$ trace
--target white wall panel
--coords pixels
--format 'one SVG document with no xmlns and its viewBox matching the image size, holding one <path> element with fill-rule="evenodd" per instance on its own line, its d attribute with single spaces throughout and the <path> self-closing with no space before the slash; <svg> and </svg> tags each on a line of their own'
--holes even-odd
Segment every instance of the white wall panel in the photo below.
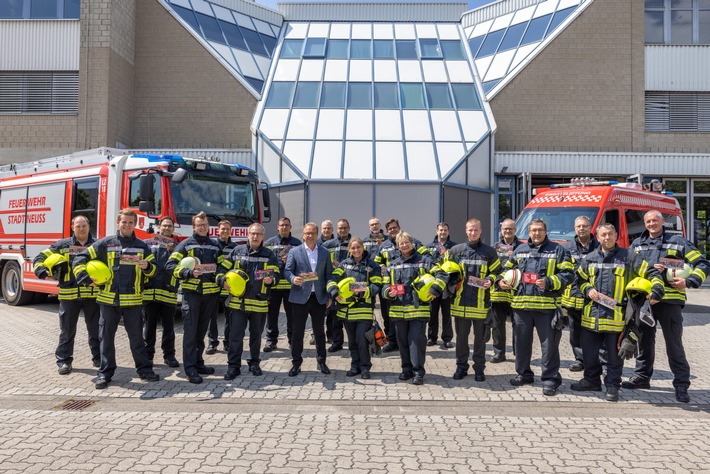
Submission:
<svg viewBox="0 0 710 474">
<path fill-rule="evenodd" d="M 394 39 L 394 34 L 393 25 L 388 23 L 373 23 L 373 39 Z"/>
<path fill-rule="evenodd" d="M 286 141 L 284 145 L 284 155 L 300 170 L 303 175 L 308 176 L 311 160 L 311 153 L 313 145 L 311 141 Z"/>
<path fill-rule="evenodd" d="M 352 23 L 351 38 L 354 39 L 372 39 L 372 23 Z"/>
<path fill-rule="evenodd" d="M 437 38 L 437 32 L 435 24 L 420 24 L 415 24 L 417 36 L 419 38 Z"/>
<path fill-rule="evenodd" d="M 397 23 L 393 26 L 395 26 L 395 39 L 414 39 L 416 38 L 415 34 L 414 25 L 409 23 Z"/>
<path fill-rule="evenodd" d="M 437 170 L 437 165 L 432 142 L 406 142 L 406 155 L 409 179 L 424 180 L 434 180 L 439 179 L 439 174 Z"/>
<path fill-rule="evenodd" d="M 457 40 L 461 38 L 459 30 L 458 24 L 438 24 L 437 27 L 440 39 L 445 40 Z"/>
<path fill-rule="evenodd" d="M 372 116 L 372 110 L 355 110 L 351 109 L 347 111 L 346 138 L 349 140 L 372 140 L 373 131 Z"/>
<path fill-rule="evenodd" d="M 376 153 L 375 157 L 376 163 L 376 178 L 379 180 L 386 180 L 388 179 L 401 180 L 405 179 L 404 153 L 403 148 L 403 142 L 376 142 Z"/>
<path fill-rule="evenodd" d="M 402 129 L 400 111 L 398 110 L 375 110 L 375 131 L 377 140 L 402 140 Z"/>
<path fill-rule="evenodd" d="M 374 60 L 374 82 L 397 82 L 397 76 L 396 61 L 392 60 Z"/>
<path fill-rule="evenodd" d="M 345 145 L 345 158 L 343 174 L 344 179 L 373 179 L 373 146 L 372 142 L 359 142 L 347 141 Z"/>
<path fill-rule="evenodd" d="M 330 28 L 328 23 L 311 23 L 308 32 L 308 38 L 326 38 L 329 36 L 329 32 Z"/>
<path fill-rule="evenodd" d="M 653 91 L 710 91 L 710 45 L 645 45 L 645 89 Z"/>
<path fill-rule="evenodd" d="M 79 20 L 22 20 L 20 21 L 0 21 L 0 70 L 38 71 L 42 70 L 55 71 L 79 71 L 80 35 L 80 25 Z"/>
<path fill-rule="evenodd" d="M 445 83 L 449 81 L 448 80 L 445 66 L 443 61 L 422 61 L 422 66 L 424 74 L 424 78 L 425 82 Z"/>
<path fill-rule="evenodd" d="M 321 81 L 323 76 L 323 69 L 325 60 L 321 59 L 304 59 L 301 66 L 299 76 L 299 81 Z"/>
<path fill-rule="evenodd" d="M 430 121 L 426 110 L 404 110 L 403 113 L 405 137 L 405 140 L 418 141 L 430 141 L 431 139 Z"/>
<path fill-rule="evenodd" d="M 332 23 L 330 30 L 330 38 L 335 39 L 348 39 L 350 36 L 350 31 L 351 25 L 348 23 Z"/>
<path fill-rule="evenodd" d="M 452 170 L 455 165 L 465 156 L 465 150 L 462 143 L 447 143 L 437 142 L 435 145 L 436 147 L 441 176 L 443 177 Z"/>
<path fill-rule="evenodd" d="M 473 83 L 473 77 L 469 65 L 467 61 L 445 61 L 449 76 L 450 81 L 453 83 Z"/>
<path fill-rule="evenodd" d="M 276 69 L 274 73 L 273 81 L 296 81 L 300 64 L 300 60 L 296 59 L 279 59 L 277 63 Z"/>
<path fill-rule="evenodd" d="M 264 111 L 259 129 L 265 136 L 271 140 L 283 140 L 286 124 L 288 118 L 289 110 L 285 109 L 270 109 L 266 108 Z"/>
<path fill-rule="evenodd" d="M 481 111 L 459 111 L 459 119 L 461 123 L 464 134 L 464 139 L 468 142 L 478 142 L 484 134 L 488 131 L 488 125 L 486 122 L 484 113 Z"/>
<path fill-rule="evenodd" d="M 422 82 L 422 76 L 420 66 L 420 62 L 411 60 L 399 60 L 397 64 L 399 72 L 399 78 L 401 82 Z"/>
<path fill-rule="evenodd" d="M 338 60 L 330 59 L 326 61 L 326 68 L 324 78 L 325 81 L 333 81 L 344 82 L 347 80 L 348 62 L 347 60 Z"/>
<path fill-rule="evenodd" d="M 345 111 L 341 109 L 321 109 L 318 121 L 317 139 L 342 139 L 344 131 L 344 117 Z"/>
<path fill-rule="evenodd" d="M 341 173 L 342 151 L 343 143 L 340 141 L 317 141 L 315 146 L 312 171 L 310 177 L 314 179 L 320 178 L 323 179 L 341 179 Z"/>
<path fill-rule="evenodd" d="M 372 82 L 373 73 L 372 60 L 351 60 L 350 63 L 349 80 L 352 82 Z"/>
<path fill-rule="evenodd" d="M 315 125 L 317 110 L 315 109 L 300 109 L 294 108 L 291 112 L 291 116 L 287 133 L 287 140 L 298 139 L 303 139 L 312 140 L 315 135 Z"/>
<path fill-rule="evenodd" d="M 455 111 L 441 110 L 431 110 L 431 117 L 434 133 L 434 139 L 437 141 L 452 141 L 461 142 L 461 134 L 459 128 L 457 115 Z"/>
</svg>

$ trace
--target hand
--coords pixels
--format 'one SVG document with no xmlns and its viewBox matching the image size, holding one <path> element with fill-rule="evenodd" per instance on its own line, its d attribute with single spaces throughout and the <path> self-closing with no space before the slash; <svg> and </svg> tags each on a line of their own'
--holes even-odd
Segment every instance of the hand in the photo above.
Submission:
<svg viewBox="0 0 710 474">
<path fill-rule="evenodd" d="M 228 283 L 227 285 L 226 278 L 222 286 L 223 289 L 228 290 L 230 289 Z"/>
<path fill-rule="evenodd" d="M 486 279 L 486 280 L 483 285 L 483 288 L 487 289 L 491 287 L 492 283 L 490 280 Z"/>
<path fill-rule="evenodd" d="M 329 298 L 326 305 L 326 309 L 331 307 L 330 306 L 332 305 L 332 301 L 334 301 L 330 298 Z"/>
<path fill-rule="evenodd" d="M 274 280 L 274 278 L 269 276 L 269 277 L 264 278 L 264 280 L 263 280 L 266 285 L 270 285 L 273 284 Z"/>
<path fill-rule="evenodd" d="M 503 290 L 511 290 L 512 288 L 512 286 L 507 283 L 507 282 L 503 280 L 499 280 L 498 282 L 498 286 Z"/>
<path fill-rule="evenodd" d="M 195 270 L 192 270 L 192 274 L 193 278 L 199 278 L 202 274 L 203 273 L 202 270 L 197 269 L 193 269 Z"/>
<path fill-rule="evenodd" d="M 293 278 L 293 284 L 297 286 L 301 286 L 304 282 L 303 278 L 299 276 Z"/>
<path fill-rule="evenodd" d="M 142 269 L 144 270 L 148 268 L 148 261 L 143 259 L 142 259 L 138 261 L 138 266 Z"/>
<path fill-rule="evenodd" d="M 430 291 L 427 293 L 433 298 L 431 299 L 438 298 L 438 294 L 437 296 L 434 292 Z"/>
<path fill-rule="evenodd" d="M 396 297 L 397 295 L 396 289 L 392 288 L 390 288 L 388 292 L 389 296 L 392 298 Z"/>
<path fill-rule="evenodd" d="M 674 278 L 672 282 L 669 282 L 670 286 L 671 286 L 677 289 L 683 289 L 687 288 L 686 281 L 684 278 L 676 278 L 678 277 Z"/>
<path fill-rule="evenodd" d="M 588 295 L 588 297 L 592 300 L 596 301 L 597 297 L 598 299 L 599 294 L 596 289 L 591 289 Z"/>
<path fill-rule="evenodd" d="M 343 304 L 347 301 L 343 298 L 339 296 L 336 296 L 335 299 L 338 303 Z"/>
<path fill-rule="evenodd" d="M 655 305 L 656 304 L 661 302 L 658 300 L 652 299 L 651 298 L 649 302 L 651 306 Z M 650 299 L 650 294 L 649 297 Z"/>
<path fill-rule="evenodd" d="M 535 284 L 539 289 L 544 290 L 545 290 L 547 285 L 545 279 L 543 278 L 539 278 L 536 282 Z"/>
<path fill-rule="evenodd" d="M 655 269 L 662 273 L 663 272 L 664 272 L 666 268 L 665 265 L 664 265 L 660 263 L 657 263 L 653 265 Z"/>
</svg>

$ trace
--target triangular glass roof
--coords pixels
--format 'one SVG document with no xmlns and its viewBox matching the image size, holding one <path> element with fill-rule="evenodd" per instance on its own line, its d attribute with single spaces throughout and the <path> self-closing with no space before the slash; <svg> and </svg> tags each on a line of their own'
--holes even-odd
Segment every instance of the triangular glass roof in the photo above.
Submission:
<svg viewBox="0 0 710 474">
<path fill-rule="evenodd" d="M 469 45 L 476 69 L 482 82 L 482 86 L 489 99 L 510 81 L 524 65 L 526 59 L 531 58 L 547 45 L 551 37 L 561 31 L 566 20 L 579 14 L 592 0 L 543 0 L 532 4 L 523 2 L 520 9 L 510 11 L 500 16 L 482 21 L 466 28 L 466 34 L 469 39 Z"/>
<path fill-rule="evenodd" d="M 282 43 L 277 48 L 274 66 L 252 124 L 261 139 L 268 140 L 288 164 L 304 179 L 395 180 L 439 181 L 446 176 L 490 130 L 466 49 L 464 32 L 458 23 L 293 22 L 284 24 L 285 32 Z"/>
<path fill-rule="evenodd" d="M 163 5 L 176 16 L 185 27 L 236 77 L 258 98 L 260 98 L 280 31 L 279 26 L 205 0 L 162 0 Z"/>
</svg>

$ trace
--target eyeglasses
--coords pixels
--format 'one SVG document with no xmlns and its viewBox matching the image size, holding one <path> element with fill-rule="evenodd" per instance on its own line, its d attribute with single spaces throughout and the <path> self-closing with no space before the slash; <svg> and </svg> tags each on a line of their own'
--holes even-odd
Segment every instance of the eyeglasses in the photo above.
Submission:
<svg viewBox="0 0 710 474">
<path fill-rule="evenodd" d="M 317 235 L 317 232 L 303 232 L 303 235 Z"/>
<path fill-rule="evenodd" d="M 292 225 L 288 223 L 282 223 L 277 225 L 279 226 L 277 227 L 289 227 Z"/>
<path fill-rule="evenodd" d="M 386 229 L 388 232 L 392 232 L 400 230 L 398 229 L 400 228 L 390 227 Z"/>
<path fill-rule="evenodd" d="M 515 228 L 502 228 L 502 231 L 506 232 L 511 231 L 515 231 Z"/>
<path fill-rule="evenodd" d="M 260 236 L 265 234 L 263 233 L 257 233 L 249 232 L 249 235 L 254 236 Z"/>
<path fill-rule="evenodd" d="M 205 227 L 209 227 L 209 224 L 205 223 L 201 224 L 194 224 L 194 227 L 199 228 Z"/>
</svg>

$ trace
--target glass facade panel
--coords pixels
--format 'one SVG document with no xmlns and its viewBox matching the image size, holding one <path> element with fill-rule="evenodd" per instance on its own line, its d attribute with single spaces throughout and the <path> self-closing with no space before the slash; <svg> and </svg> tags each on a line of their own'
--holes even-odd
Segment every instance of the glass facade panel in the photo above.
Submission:
<svg viewBox="0 0 710 474">
<path fill-rule="evenodd" d="M 409 40 L 396 40 L 396 47 L 397 59 L 417 59 L 416 42 Z"/>
<path fill-rule="evenodd" d="M 431 38 L 425 39 L 419 39 L 419 46 L 422 59 L 429 58 L 442 58 L 442 52 L 437 39 Z"/>
<path fill-rule="evenodd" d="M 465 60 L 466 58 L 462 46 L 461 42 L 457 40 L 442 40 L 440 42 L 443 55 L 444 59 L 449 60 Z"/>
<path fill-rule="evenodd" d="M 698 44 L 706 45 L 710 44 L 710 10 L 706 11 L 699 11 L 699 38 Z"/>
<path fill-rule="evenodd" d="M 259 35 L 257 32 L 246 28 L 241 28 L 242 34 L 249 48 L 252 53 L 260 54 L 265 56 L 269 56 L 268 55 Z"/>
<path fill-rule="evenodd" d="M 517 48 L 527 27 L 528 23 L 524 21 L 524 23 L 517 24 L 510 27 L 507 31 L 499 47 L 499 51 L 503 51 L 511 49 Z"/>
<path fill-rule="evenodd" d="M 293 105 L 294 108 L 314 108 L 318 107 L 319 102 L 320 82 L 299 82 L 297 87 Z"/>
<path fill-rule="evenodd" d="M 377 59 L 394 59 L 394 46 L 393 41 L 389 40 L 375 40 L 373 46 L 374 44 L 374 57 Z"/>
<path fill-rule="evenodd" d="M 263 89 L 264 85 L 264 81 L 254 78 L 246 76 L 244 76 L 244 78 L 257 92 L 261 93 Z"/>
<path fill-rule="evenodd" d="M 218 19 L 219 25 L 222 29 L 227 40 L 227 44 L 232 47 L 238 48 L 243 50 L 248 51 L 246 44 L 237 26 L 231 23 L 226 22 Z"/>
<path fill-rule="evenodd" d="M 474 84 L 452 84 L 453 93 L 457 109 L 462 110 L 481 110 L 481 105 L 476 92 Z"/>
<path fill-rule="evenodd" d="M 291 106 L 291 102 L 294 86 L 294 82 L 272 82 L 268 98 L 266 103 L 266 107 L 275 108 L 288 108 Z"/>
<path fill-rule="evenodd" d="M 430 109 L 438 109 L 449 110 L 453 109 L 453 106 L 449 92 L 448 84 L 426 84 L 426 90 L 428 103 Z"/>
<path fill-rule="evenodd" d="M 550 23 L 546 36 L 550 34 L 575 10 L 575 8 L 568 8 L 563 10 L 557 11 L 554 15 L 552 20 Z"/>
<path fill-rule="evenodd" d="M 374 83 L 374 103 L 376 109 L 399 109 L 399 100 L 397 87 L 397 83 Z"/>
<path fill-rule="evenodd" d="M 30 3 L 30 18 L 58 18 L 57 13 L 57 2 L 54 0 L 35 0 Z"/>
<path fill-rule="evenodd" d="M 267 51 L 267 53 L 269 57 L 273 56 L 273 54 L 276 44 L 276 40 L 275 38 L 268 35 L 259 33 L 259 35 Z"/>
<path fill-rule="evenodd" d="M 348 108 L 359 109 L 372 109 L 372 83 L 349 83 L 348 88 L 348 98 L 347 102 Z"/>
<path fill-rule="evenodd" d="M 671 34 L 670 40 L 671 44 L 693 44 L 692 35 L 692 10 L 673 10 L 671 13 L 671 18 L 670 22 Z"/>
<path fill-rule="evenodd" d="M 203 35 L 206 39 L 214 41 L 221 43 L 226 44 L 226 42 L 220 28 L 216 18 L 199 13 L 195 13 L 198 21 L 202 29 Z"/>
<path fill-rule="evenodd" d="M 478 57 L 478 52 L 485 38 L 485 36 L 479 36 L 469 40 L 469 46 L 473 57 Z"/>
<path fill-rule="evenodd" d="M 484 57 L 495 53 L 498 49 L 498 47 L 503 37 L 506 30 L 497 30 L 499 31 L 492 32 L 487 35 L 481 47 L 477 56 L 480 57 Z"/>
<path fill-rule="evenodd" d="M 280 54 L 280 58 L 300 58 L 304 40 L 300 39 L 285 39 L 283 43 Z"/>
<path fill-rule="evenodd" d="M 64 13 L 63 17 L 67 19 L 80 19 L 80 6 L 81 0 L 64 0 Z"/>
<path fill-rule="evenodd" d="M 348 53 L 349 41 L 340 39 L 330 39 L 327 44 L 327 52 L 326 57 L 330 59 L 348 59 Z"/>
<path fill-rule="evenodd" d="M 201 31 L 200 30 L 199 24 L 198 24 L 193 11 L 174 5 L 173 4 L 173 8 L 180 17 L 186 22 L 197 32 Z"/>
<path fill-rule="evenodd" d="M 303 55 L 304 58 L 322 58 L 325 56 L 326 42 L 326 38 L 308 38 L 306 41 L 305 47 Z"/>
<path fill-rule="evenodd" d="M 372 59 L 371 40 L 351 40 L 351 46 L 350 55 L 351 59 Z"/>
<path fill-rule="evenodd" d="M 416 83 L 402 83 L 400 86 L 401 104 L 403 109 L 426 109 L 425 105 L 422 84 Z"/>
<path fill-rule="evenodd" d="M 542 40 L 544 37 L 548 26 L 552 17 L 552 13 L 541 17 L 535 18 L 530 22 L 528 29 L 525 34 L 521 43 L 523 45 L 531 43 Z"/>
<path fill-rule="evenodd" d="M 645 29 L 644 31 L 645 43 L 650 44 L 664 44 L 664 16 L 663 11 L 645 11 Z"/>
<path fill-rule="evenodd" d="M 325 82 L 322 87 L 321 96 L 321 107 L 326 108 L 345 108 L 345 82 Z"/>
</svg>

